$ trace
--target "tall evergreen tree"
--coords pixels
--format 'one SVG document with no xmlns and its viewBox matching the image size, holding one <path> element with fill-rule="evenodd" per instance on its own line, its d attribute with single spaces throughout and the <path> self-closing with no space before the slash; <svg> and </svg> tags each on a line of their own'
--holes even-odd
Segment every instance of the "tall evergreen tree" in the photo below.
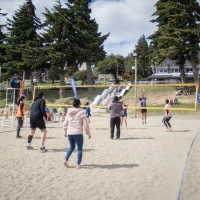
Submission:
<svg viewBox="0 0 200 200">
<path fill-rule="evenodd" d="M 3 42 L 4 44 L 4 40 L 6 36 L 7 35 L 3 32 L 3 28 L 4 29 L 6 25 L 2 24 L 0 24 L 0 67 L 1 65 L 4 61 L 5 52 L 5 48 Z M 2 10 L 0 7 L 0 18 L 3 17 L 4 17 L 8 14 L 4 13 L 1 13 L 1 9 Z"/>
<path fill-rule="evenodd" d="M 72 46 L 77 44 L 70 42 L 73 41 L 74 34 L 73 36 L 70 32 L 72 26 L 70 20 L 69 22 L 70 14 L 70 9 L 66 8 L 61 4 L 60 0 L 58 0 L 54 6 L 51 11 L 49 9 L 45 8 L 45 13 L 43 13 L 45 17 L 45 21 L 43 25 L 44 29 L 44 33 L 42 34 L 43 38 L 43 42 L 45 46 L 44 48 L 46 51 L 46 57 L 50 60 L 51 64 L 52 65 L 57 67 L 59 71 L 60 77 L 60 84 L 63 85 L 64 83 L 64 74 L 68 66 L 69 66 L 73 65 L 75 61 L 75 57 L 72 52 Z M 64 92 L 65 92 L 63 88 L 61 88 L 60 91 L 60 98 L 64 98 Z"/>
<path fill-rule="evenodd" d="M 137 58 L 138 62 L 138 67 L 137 67 L 139 78 L 147 78 L 149 73 L 150 73 L 151 69 L 150 65 L 148 52 L 149 50 L 148 44 L 144 35 L 138 40 L 137 46 L 136 44 L 135 46 L 135 51 L 137 54 L 138 60 Z"/>
<path fill-rule="evenodd" d="M 88 7 L 88 0 L 71 0 L 65 5 L 67 5 L 71 12 L 71 16 L 70 21 L 72 25 L 72 29 L 69 31 L 71 31 L 73 36 L 74 36 L 72 41 L 74 44 L 72 49 L 73 55 L 76 55 L 76 59 L 79 63 L 86 62 L 87 68 L 87 81 L 90 86 L 92 83 L 92 76 L 91 63 L 96 63 L 101 60 L 103 60 L 106 54 L 104 50 L 104 48 L 103 44 L 109 35 L 110 34 L 103 35 L 103 37 L 99 31 L 98 33 L 98 25 L 94 19 L 91 19 L 90 15 L 91 11 Z"/>
<path fill-rule="evenodd" d="M 3 28 L 4 29 L 6 25 L 4 24 L 0 24 L 0 44 L 4 43 L 3 42 L 3 40 L 6 36 L 7 35 L 3 32 Z M 2 13 L 1 10 L 2 10 L 0 7 L 0 18 L 3 17 L 4 17 L 8 14 L 6 13 Z"/>
<path fill-rule="evenodd" d="M 8 19 L 7 22 L 8 33 L 8 37 L 6 40 L 6 53 L 7 53 L 6 57 L 6 61 L 4 62 L 4 66 L 7 66 L 23 70 L 26 70 L 26 72 L 31 72 L 32 69 L 37 66 L 29 62 L 29 59 L 34 59 L 34 57 L 31 52 L 30 49 L 35 49 L 33 48 L 38 47 L 38 36 L 37 32 L 41 27 L 40 19 L 35 15 L 35 9 L 36 9 L 32 2 L 32 0 L 26 0 L 24 4 L 20 6 L 18 10 L 16 11 L 14 17 L 13 15 L 12 20 Z"/>
<path fill-rule="evenodd" d="M 198 54 L 199 48 L 199 31 L 200 11 L 200 7 L 196 0 L 178 0 L 174 1 L 166 0 L 159 0 L 156 4 L 157 11 L 152 15 L 158 17 L 151 22 L 158 23 L 158 30 L 148 38 L 152 40 L 151 45 L 151 49 L 153 49 L 153 53 L 155 56 L 155 60 L 159 63 L 167 57 L 171 59 L 175 59 L 179 66 L 182 82 L 185 83 L 187 82 L 184 70 L 184 66 L 186 58 L 192 62 L 193 69 L 195 82 L 198 82 L 197 73 Z"/>
</svg>

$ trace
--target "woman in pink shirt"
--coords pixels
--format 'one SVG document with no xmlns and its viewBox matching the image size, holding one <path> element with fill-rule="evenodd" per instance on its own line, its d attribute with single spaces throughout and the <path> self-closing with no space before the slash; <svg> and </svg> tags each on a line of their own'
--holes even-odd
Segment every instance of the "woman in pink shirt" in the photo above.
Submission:
<svg viewBox="0 0 200 200">
<path fill-rule="evenodd" d="M 79 99 L 74 99 L 73 104 L 74 108 L 69 108 L 63 125 L 63 128 L 65 132 L 65 136 L 68 136 L 69 144 L 70 142 L 70 147 L 67 152 L 66 154 L 65 161 L 62 163 L 66 166 L 68 166 L 68 160 L 74 150 L 76 145 L 78 150 L 77 153 L 78 154 L 77 159 L 77 167 L 78 169 L 81 168 L 80 164 L 82 160 L 82 156 L 83 138 L 83 127 L 84 127 L 89 139 L 91 138 L 91 136 L 87 118 L 85 112 L 85 110 L 79 108 L 81 104 Z"/>
</svg>

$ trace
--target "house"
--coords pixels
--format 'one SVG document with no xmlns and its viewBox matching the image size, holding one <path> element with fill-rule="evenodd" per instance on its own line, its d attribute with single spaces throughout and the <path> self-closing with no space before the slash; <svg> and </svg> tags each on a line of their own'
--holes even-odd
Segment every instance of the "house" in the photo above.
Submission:
<svg viewBox="0 0 200 200">
<path fill-rule="evenodd" d="M 158 66 L 151 66 L 152 70 L 152 75 L 148 77 L 148 80 L 151 81 L 155 81 L 162 82 L 167 83 L 165 82 L 172 83 L 179 83 L 181 82 L 181 78 L 179 68 L 179 66 L 177 65 L 175 60 L 171 60 L 167 58 Z M 192 67 L 190 61 L 186 60 L 185 65 L 184 64 L 186 78 L 188 82 L 194 82 L 193 73 Z"/>
</svg>

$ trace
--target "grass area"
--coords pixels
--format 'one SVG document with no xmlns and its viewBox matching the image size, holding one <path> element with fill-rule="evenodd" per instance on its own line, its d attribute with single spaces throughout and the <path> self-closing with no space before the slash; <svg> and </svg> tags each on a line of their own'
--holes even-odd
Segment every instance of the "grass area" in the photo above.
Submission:
<svg viewBox="0 0 200 200">
<path fill-rule="evenodd" d="M 150 84 L 149 87 L 145 86 L 141 86 L 137 89 L 142 93 L 147 93 L 147 106 L 154 107 L 159 107 L 163 108 L 165 104 L 165 100 L 166 98 L 170 99 L 174 99 L 176 90 L 183 89 L 179 86 L 169 87 L 168 85 L 160 87 L 156 87 Z M 59 107 L 57 106 L 61 104 L 72 104 L 73 99 L 74 95 L 72 89 L 65 90 L 63 99 L 60 99 L 60 93 L 59 95 L 60 89 L 58 88 L 53 89 L 47 88 L 43 88 L 39 89 L 36 89 L 36 93 L 42 90 L 45 94 L 45 98 L 48 104 L 56 104 L 48 108 Z M 83 88 L 77 90 L 78 96 L 81 101 L 83 106 L 88 100 L 91 103 L 97 95 L 100 95 L 103 91 L 103 90 L 109 88 L 109 84 L 106 88 L 99 88 L 95 87 L 92 92 L 89 93 L 87 88 L 83 89 Z M 192 95 L 184 96 L 177 96 L 179 103 L 177 106 L 173 105 L 172 107 L 183 108 L 194 108 L 195 91 L 195 87 L 191 87 Z M 135 89 L 133 86 L 125 95 L 122 99 L 130 106 L 134 106 L 135 98 Z M 197 111 L 187 111 L 183 110 L 177 111 L 173 110 L 173 115 L 189 115 L 200 114 L 200 106 L 198 106 Z M 164 115 L 164 110 L 148 110 L 148 116 Z M 0 90 L 0 106 L 2 109 L 5 105 L 5 90 Z M 31 95 L 27 97 L 27 107 L 30 107 L 31 103 L 32 103 L 32 99 Z M 140 116 L 142 114 L 139 108 L 137 111 Z M 134 110 L 130 110 L 129 114 L 134 114 Z M 137 98 L 137 104 L 139 107 L 139 102 Z"/>
<path fill-rule="evenodd" d="M 60 99 L 60 95 L 59 94 L 60 90 L 57 88 L 55 89 L 37 89 L 36 92 L 37 94 L 39 91 L 43 91 L 45 94 L 45 98 L 47 103 L 50 104 L 56 104 L 54 105 L 63 104 L 72 104 L 74 96 L 74 94 L 72 90 L 71 89 L 67 90 L 65 90 L 64 97 L 65 98 Z M 87 88 L 84 89 L 81 89 L 77 90 L 78 97 L 83 105 L 88 101 L 91 103 L 94 99 L 96 96 L 101 94 L 105 88 L 93 88 L 93 91 L 89 93 Z"/>
<path fill-rule="evenodd" d="M 151 85 L 147 87 L 146 86 L 142 86 L 139 88 L 137 88 L 141 95 L 142 93 L 147 94 L 147 106 L 152 107 L 159 107 L 163 108 L 165 104 L 165 99 L 174 99 L 174 96 L 178 98 L 179 103 L 178 105 L 174 105 L 171 107 L 178 108 L 194 108 L 195 96 L 195 87 L 190 87 L 191 91 L 192 91 L 192 95 L 175 96 L 176 89 L 177 90 L 183 89 L 182 87 L 178 86 L 162 86 L 156 87 Z M 135 98 L 135 89 L 133 86 L 126 94 L 122 99 L 124 101 L 130 106 L 134 106 Z M 173 110 L 173 115 L 183 115 L 187 114 L 188 115 L 199 114 L 200 112 L 200 106 L 198 106 L 196 111 L 190 111 L 184 110 L 176 111 L 178 110 Z M 162 110 L 152 110 L 148 109 L 148 115 L 152 116 L 157 115 L 164 115 L 164 111 Z M 138 108 L 137 112 L 140 116 L 141 114 L 141 110 L 139 109 Z M 130 114 L 134 114 L 134 110 L 130 110 Z M 137 104 L 139 107 L 139 101 L 137 98 Z"/>
</svg>

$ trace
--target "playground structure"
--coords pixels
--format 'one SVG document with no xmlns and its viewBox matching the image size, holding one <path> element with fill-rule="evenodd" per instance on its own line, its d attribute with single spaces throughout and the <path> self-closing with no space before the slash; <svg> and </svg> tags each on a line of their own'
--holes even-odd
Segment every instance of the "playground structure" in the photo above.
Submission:
<svg viewBox="0 0 200 200">
<path fill-rule="evenodd" d="M 15 102 L 14 104 L 16 96 L 15 94 L 18 92 L 19 94 L 20 89 L 14 88 L 7 88 L 6 91 L 6 102 L 2 116 L 3 118 L 2 117 L 2 122 L 1 126 L 3 127 L 4 126 L 12 127 L 14 126 L 15 112 L 16 112 L 15 107 Z"/>
<path fill-rule="evenodd" d="M 100 105 L 104 106 L 109 105 L 112 100 L 114 96 L 119 96 L 117 97 L 122 98 L 126 92 L 130 89 L 131 85 L 130 87 L 131 84 L 127 85 L 129 86 L 120 86 L 120 85 L 116 87 L 116 86 L 113 85 L 103 91 L 102 94 L 96 96 L 96 97 L 92 103 L 91 102 L 91 106 L 102 106 Z M 93 108 L 93 112 L 106 112 L 106 109 L 104 108 Z"/>
</svg>

